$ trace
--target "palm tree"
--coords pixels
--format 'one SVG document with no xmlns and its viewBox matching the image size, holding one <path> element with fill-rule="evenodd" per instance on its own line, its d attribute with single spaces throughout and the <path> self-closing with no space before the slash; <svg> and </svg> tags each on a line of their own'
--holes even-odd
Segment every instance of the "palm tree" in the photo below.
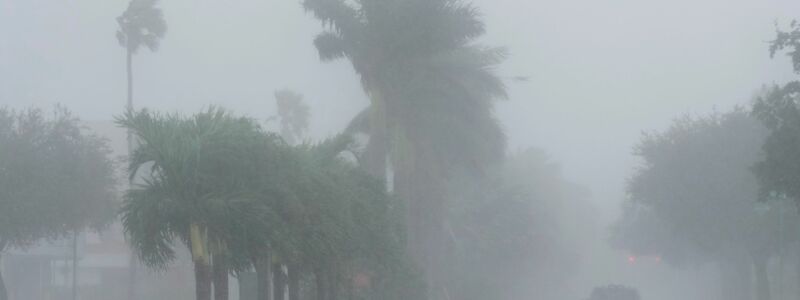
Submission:
<svg viewBox="0 0 800 300">
<path fill-rule="evenodd" d="M 173 240 L 180 240 L 190 249 L 195 267 L 196 295 L 198 300 L 211 299 L 212 268 L 225 267 L 213 271 L 219 278 L 224 273 L 223 282 L 216 284 L 217 291 L 226 290 L 228 270 L 226 260 L 230 255 L 228 245 L 237 245 L 246 233 L 242 228 L 260 221 L 263 216 L 254 212 L 253 207 L 264 172 L 265 155 L 271 155 L 278 137 L 265 134 L 253 120 L 234 117 L 222 110 L 213 108 L 189 118 L 178 115 L 165 115 L 144 111 L 136 112 L 130 111 L 116 122 L 133 132 L 141 143 L 130 156 L 129 177 L 137 176 L 138 172 L 145 171 L 149 174 L 142 184 L 127 191 L 121 212 L 125 231 L 134 249 L 145 264 L 154 268 L 164 267 L 175 258 Z"/>
<path fill-rule="evenodd" d="M 340 135 L 317 144 L 302 144 L 292 148 L 293 157 L 298 165 L 289 183 L 294 199 L 282 207 L 295 207 L 281 213 L 287 220 L 288 240 L 277 254 L 288 267 L 289 299 L 300 299 L 300 281 L 302 277 L 313 277 L 316 290 L 316 299 L 420 299 L 409 295 L 419 290 L 407 281 L 387 277 L 402 274 L 407 262 L 402 255 L 402 237 L 397 229 L 397 220 L 393 217 L 396 211 L 384 189 L 382 181 L 370 176 L 355 164 L 341 157 L 351 149 L 352 138 L 346 135 Z M 359 271 L 370 274 L 388 284 L 375 288 L 373 297 L 366 297 L 367 291 L 362 291 L 357 297 L 352 281 Z M 389 288 L 391 284 L 410 287 L 400 293 Z M 282 300 L 283 293 L 279 291 L 276 296 Z"/>
<path fill-rule="evenodd" d="M 116 33 L 116 37 L 120 45 L 126 49 L 127 91 L 127 95 L 126 110 L 133 110 L 133 81 L 132 58 L 143 46 L 154 52 L 158 50 L 159 45 L 167 30 L 167 26 L 160 9 L 155 7 L 157 0 L 132 0 L 129 4 L 127 9 L 116 19 L 118 23 L 119 27 Z M 129 132 L 128 140 L 130 149 L 132 143 L 130 134 Z"/>
<path fill-rule="evenodd" d="M 453 169 L 465 168 L 479 170 L 487 164 L 502 157 L 505 146 L 504 136 L 493 115 L 493 99 L 506 97 L 504 83 L 493 73 L 493 69 L 505 56 L 503 49 L 489 48 L 474 44 L 474 40 L 484 33 L 484 27 L 477 17 L 477 9 L 459 0 L 365 0 L 355 1 L 333 0 L 304 0 L 304 8 L 322 21 L 326 29 L 314 42 L 323 61 L 348 58 L 361 79 L 362 85 L 370 100 L 370 106 L 352 121 L 350 131 L 364 131 L 370 139 L 360 159 L 372 175 L 385 177 L 387 160 L 392 162 L 395 192 L 406 201 L 409 249 L 417 264 L 425 269 L 432 298 L 444 298 L 444 275 L 440 273 L 444 252 L 445 179 Z"/>
<path fill-rule="evenodd" d="M 119 27 L 116 33 L 116 37 L 120 45 L 126 49 L 127 98 L 126 103 L 126 110 L 133 110 L 133 81 L 132 58 L 143 45 L 152 51 L 157 51 L 160 41 L 165 35 L 167 28 L 161 10 L 155 7 L 157 0 L 131 0 L 126 10 L 116 19 L 118 23 Z M 131 300 L 135 299 L 136 283 L 136 274 L 137 264 L 135 257 L 131 257 L 130 266 L 130 277 L 128 297 Z M 134 143 L 132 133 L 128 130 L 127 134 L 128 154 L 133 152 Z"/>
<path fill-rule="evenodd" d="M 277 118 L 280 122 L 279 131 L 283 139 L 290 145 L 294 145 L 301 142 L 308 130 L 309 125 L 310 113 L 309 107 L 304 103 L 303 95 L 288 89 L 283 89 L 275 92 L 275 96 L 277 109 Z"/>
</svg>

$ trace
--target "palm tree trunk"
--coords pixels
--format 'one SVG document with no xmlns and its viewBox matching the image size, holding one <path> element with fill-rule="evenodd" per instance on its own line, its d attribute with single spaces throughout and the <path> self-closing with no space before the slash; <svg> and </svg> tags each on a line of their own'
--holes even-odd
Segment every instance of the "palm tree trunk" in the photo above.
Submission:
<svg viewBox="0 0 800 300">
<path fill-rule="evenodd" d="M 3 277 L 1 270 L 0 272 L 0 300 L 8 300 L 8 294 Z"/>
<path fill-rule="evenodd" d="M 289 300 L 300 300 L 300 269 L 296 266 L 291 266 L 288 270 L 288 274 L 289 296 Z"/>
<path fill-rule="evenodd" d="M 269 254 L 265 254 L 264 257 L 257 258 L 255 262 L 255 266 L 257 281 L 257 300 L 271 300 L 271 291 L 270 287 L 271 281 L 270 274 L 271 276 L 270 259 Z"/>
<path fill-rule="evenodd" d="M 127 96 L 126 109 L 133 109 L 133 83 L 132 60 L 132 52 L 129 47 L 127 47 L 126 56 L 126 60 L 127 82 Z"/>
<path fill-rule="evenodd" d="M 338 299 L 339 293 L 339 288 L 338 279 L 336 275 L 336 268 L 331 267 L 328 271 L 327 282 L 328 293 L 327 291 L 327 300 L 334 300 Z"/>
<path fill-rule="evenodd" d="M 385 114 L 385 109 L 378 99 L 374 99 L 371 108 L 370 117 L 369 140 L 364 153 L 364 161 L 362 166 L 367 173 L 377 178 L 385 180 L 387 176 L 388 141 Z M 372 97 L 377 98 L 377 96 Z"/>
<path fill-rule="evenodd" d="M 756 300 L 770 300 L 771 298 L 769 281 L 767 269 L 767 258 L 763 256 L 755 255 L 753 259 L 756 283 Z"/>
<path fill-rule="evenodd" d="M 220 255 L 215 255 L 213 259 L 213 276 L 214 296 L 214 300 L 228 300 L 229 292 L 229 286 L 228 265 L 227 260 L 224 256 Z"/>
<path fill-rule="evenodd" d="M 0 300 L 8 300 L 8 294 L 2 274 L 2 267 L 0 267 Z M 2 259 L 1 261 L 3 251 L 5 250 L 6 242 L 2 240 L 0 240 L 0 266 L 2 266 Z"/>
<path fill-rule="evenodd" d="M 132 61 L 132 54 L 131 47 L 129 44 L 126 48 L 126 63 L 127 85 L 127 96 L 125 108 L 127 110 L 133 110 L 133 84 Z M 129 260 L 128 279 L 128 300 L 133 300 L 137 299 L 136 295 L 137 287 L 137 277 L 138 259 L 132 252 Z M 134 147 L 132 130 L 128 129 L 126 133 L 127 135 L 127 148 L 129 157 L 133 153 Z M 133 178 L 129 178 L 129 186 L 133 186 Z"/>
<path fill-rule="evenodd" d="M 325 276 L 324 272 L 320 269 L 316 269 L 314 273 L 315 277 L 316 285 L 315 283 L 316 293 L 316 300 L 325 300 L 327 299 L 326 294 L 327 290 Z"/>
<path fill-rule="evenodd" d="M 407 145 L 401 145 L 403 154 L 401 160 L 395 166 L 395 180 L 396 194 L 405 201 L 406 206 L 407 238 L 409 252 L 416 266 L 423 270 L 425 280 L 428 286 L 430 299 L 435 300 L 444 299 L 445 269 L 445 244 L 446 237 L 444 225 L 445 210 L 444 201 L 444 184 L 441 179 L 443 170 L 434 157 L 412 143 L 413 137 L 406 135 L 404 139 Z"/>
<path fill-rule="evenodd" d="M 211 300 L 211 268 L 209 264 L 202 260 L 194 260 L 195 280 L 196 300 Z"/>
<path fill-rule="evenodd" d="M 796 287 L 794 291 L 796 296 L 796 299 L 800 299 L 800 251 L 799 251 L 795 254 L 797 254 L 795 264 L 795 279 Z M 799 248 L 795 251 L 800 250 Z"/>
<path fill-rule="evenodd" d="M 77 230 L 73 233 L 72 248 L 73 246 L 72 253 L 72 300 L 77 300 L 78 290 L 78 257 L 77 253 L 78 247 L 78 232 Z"/>
<path fill-rule="evenodd" d="M 285 300 L 286 282 L 286 276 L 284 272 L 281 264 L 277 263 L 272 265 L 273 273 L 273 291 L 274 293 L 273 300 Z"/>
</svg>

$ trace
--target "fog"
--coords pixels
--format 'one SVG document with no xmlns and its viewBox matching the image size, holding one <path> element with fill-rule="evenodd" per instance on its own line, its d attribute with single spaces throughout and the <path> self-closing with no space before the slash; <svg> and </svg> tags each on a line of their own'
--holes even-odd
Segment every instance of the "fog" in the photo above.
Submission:
<svg viewBox="0 0 800 300">
<path fill-rule="evenodd" d="M 786 30 L 791 20 L 800 18 L 800 2 L 787 0 L 560 1 L 472 0 L 487 30 L 477 43 L 507 48 L 508 55 L 495 72 L 507 84 L 508 98 L 495 103 L 495 114 L 508 139 L 507 153 L 516 153 L 532 147 L 543 150 L 548 161 L 558 165 L 564 181 L 586 189 L 585 201 L 578 204 L 593 212 L 592 220 L 567 212 L 560 221 L 580 240 L 578 268 L 556 294 L 545 295 L 533 288 L 524 299 L 585 299 L 595 287 L 616 284 L 635 287 L 644 299 L 721 299 L 714 264 L 702 263 L 677 267 L 666 263 L 630 263 L 628 252 L 609 246 L 612 225 L 620 218 L 628 182 L 643 161 L 634 152 L 644 132 L 665 132 L 681 115 L 703 116 L 741 106 L 749 108 L 763 86 L 797 80 L 790 59 L 781 52 L 770 58 L 769 42 L 775 39 L 777 29 Z M 300 1 L 255 1 L 163 0 L 158 2 L 169 28 L 156 53 L 143 47 L 133 57 L 134 107 L 166 112 L 196 113 L 215 105 L 263 121 L 277 114 L 274 91 L 286 88 L 301 93 L 311 112 L 307 139 L 319 141 L 343 131 L 354 117 L 370 103 L 361 85 L 361 79 L 347 59 L 323 63 L 312 41 L 323 28 L 313 14 L 305 12 Z M 0 0 L 0 106 L 18 110 L 33 107 L 48 110 L 60 103 L 89 124 L 107 124 L 98 132 L 110 135 L 116 152 L 124 151 L 123 129 L 108 129 L 108 123 L 123 115 L 126 96 L 125 50 L 114 37 L 118 27 L 116 19 L 127 7 L 128 0 Z M 791 299 L 790 292 L 773 292 L 773 299 Z M 780 288 L 794 291 L 799 281 L 795 280 Z"/>
</svg>

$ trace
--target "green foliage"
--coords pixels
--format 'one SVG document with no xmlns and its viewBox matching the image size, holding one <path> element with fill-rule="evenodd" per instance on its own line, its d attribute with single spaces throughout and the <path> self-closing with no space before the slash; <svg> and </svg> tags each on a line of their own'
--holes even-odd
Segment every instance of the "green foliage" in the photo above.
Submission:
<svg viewBox="0 0 800 300">
<path fill-rule="evenodd" d="M 771 208 L 779 203 L 757 203 L 759 185 L 750 167 L 760 159 L 760 147 L 767 135 L 767 130 L 741 108 L 728 113 L 699 118 L 684 117 L 675 121 L 666 132 L 645 134 L 635 153 L 644 160 L 629 183 L 629 197 L 622 220 L 617 224 L 614 241 L 619 246 L 638 254 L 658 254 L 671 263 L 717 261 L 728 259 L 746 259 L 750 255 L 757 257 L 769 257 L 795 240 L 792 236 L 796 236 L 796 216 L 781 216 L 781 210 Z M 786 217 L 784 225 L 770 221 Z"/>
<path fill-rule="evenodd" d="M 132 53 L 136 53 L 143 45 L 154 52 L 158 49 L 160 41 L 164 36 L 167 30 L 167 26 L 164 20 L 161 10 L 155 7 L 157 0 L 131 0 L 126 10 L 117 19 L 119 28 L 116 34 L 120 46 L 124 47 Z"/>
<path fill-rule="evenodd" d="M 504 136 L 492 113 L 492 99 L 506 97 L 504 83 L 494 75 L 493 69 L 505 56 L 505 50 L 474 45 L 473 41 L 484 33 L 483 23 L 479 21 L 476 8 L 461 1 L 449 0 L 376 1 L 366 0 L 349 2 L 340 0 L 304 0 L 303 6 L 320 20 L 327 29 L 314 40 L 322 60 L 348 58 L 361 77 L 363 87 L 370 97 L 372 105 L 368 110 L 371 114 L 370 127 L 371 143 L 390 143 L 381 149 L 391 152 L 398 168 L 410 163 L 402 161 L 412 158 L 431 164 L 427 169 L 482 166 L 487 160 L 496 161 L 502 157 L 505 144 Z M 422 150 L 430 154 L 431 159 L 420 158 Z"/>
<path fill-rule="evenodd" d="M 385 177 L 387 157 L 392 161 L 395 192 L 407 207 L 409 247 L 416 264 L 425 270 L 433 298 L 444 298 L 444 280 L 439 269 L 444 269 L 444 232 L 446 181 L 457 170 L 483 171 L 490 163 L 501 161 L 505 150 L 505 137 L 493 114 L 493 101 L 506 96 L 504 83 L 494 74 L 494 67 L 505 58 L 505 50 L 476 45 L 475 40 L 486 32 L 475 7 L 463 1 L 453 0 L 303 0 L 304 8 L 321 21 L 325 29 L 314 41 L 322 61 L 347 58 L 361 78 L 362 86 L 372 102 L 369 107 L 355 119 L 348 131 L 368 133 L 369 140 L 359 159 L 373 176 Z"/>
<path fill-rule="evenodd" d="M 796 184 L 800 174 L 800 123 L 800 81 L 792 81 L 781 87 L 775 86 L 768 88 L 764 94 L 756 99 L 753 105 L 753 115 L 760 120 L 770 130 L 770 134 L 766 140 L 762 148 L 765 154 L 764 159 L 758 162 L 754 168 L 762 188 L 762 196 L 766 196 L 772 193 L 776 193 L 790 197 L 800 204 L 800 185 Z M 789 32 L 778 32 L 776 40 L 771 44 L 770 52 L 773 57 L 779 50 L 792 49 L 787 53 L 792 59 L 795 72 L 800 73 L 800 25 L 796 22 L 792 22 Z"/>
<path fill-rule="evenodd" d="M 106 140 L 84 133 L 78 119 L 63 107 L 57 107 L 54 113 L 48 118 L 42 110 L 34 109 L 17 112 L 0 107 L 0 246 L 0 253 L 6 245 L 25 246 L 43 238 L 58 238 L 88 227 L 99 228 L 112 220 L 116 209 L 114 167 Z"/>
<path fill-rule="evenodd" d="M 385 194 L 383 181 L 368 176 L 346 157 L 352 140 L 344 135 L 316 144 L 287 145 L 275 135 L 264 132 L 252 119 L 235 117 L 221 109 L 213 108 L 190 117 L 174 114 L 160 114 L 147 111 L 129 112 L 118 120 L 119 124 L 131 130 L 141 143 L 130 158 L 129 175 L 142 178 L 142 182 L 128 191 L 122 210 L 122 221 L 131 244 L 145 263 L 153 267 L 165 267 L 175 256 L 174 241 L 181 240 L 197 255 L 198 248 L 205 248 L 214 255 L 224 255 L 230 263 L 230 270 L 236 272 L 248 270 L 269 253 L 274 261 L 289 266 L 307 277 L 311 274 L 330 276 L 341 291 L 348 290 L 356 274 L 368 274 L 375 284 L 357 294 L 372 299 L 410 299 L 387 293 L 411 292 L 415 290 L 396 288 L 413 282 L 404 253 L 400 208 Z M 192 225 L 200 229 L 199 244 L 191 232 Z"/>
<path fill-rule="evenodd" d="M 789 31 L 783 31 L 777 30 L 776 39 L 771 42 L 770 47 L 770 53 L 772 57 L 778 52 L 787 49 L 792 49 L 786 53 L 792 60 L 795 73 L 800 73 L 800 23 L 795 20 L 790 23 Z"/>
<path fill-rule="evenodd" d="M 784 194 L 796 200 L 800 198 L 800 187 L 796 184 L 800 171 L 800 119 L 800 112 L 798 108 L 800 97 L 800 82 L 792 82 L 782 88 L 774 87 L 768 90 L 765 96 L 759 97 L 753 105 L 753 114 L 763 122 L 771 131 L 762 148 L 765 154 L 765 158 L 757 163 L 754 169 L 760 180 L 764 195 L 773 192 Z"/>
<path fill-rule="evenodd" d="M 130 111 L 116 121 L 134 133 L 140 144 L 130 157 L 129 175 L 133 178 L 141 176 L 143 182 L 130 189 L 126 194 L 122 212 L 123 224 L 132 245 L 138 252 L 143 262 L 151 266 L 164 267 L 174 256 L 172 243 L 176 237 L 190 245 L 189 227 L 193 224 L 199 225 L 209 236 L 206 246 L 216 245 L 224 249 L 229 244 L 239 243 L 246 232 L 232 231 L 243 228 L 245 224 L 270 222 L 259 220 L 266 216 L 254 213 L 259 211 L 252 201 L 265 196 L 263 192 L 277 189 L 277 184 L 263 184 L 275 182 L 267 179 L 274 176 L 272 167 L 281 158 L 278 137 L 264 133 L 256 122 L 251 119 L 232 116 L 222 109 L 210 108 L 205 112 L 189 117 L 176 114 L 160 114 L 144 110 L 139 112 Z"/>
<path fill-rule="evenodd" d="M 418 287 L 412 289 L 414 280 L 405 255 L 401 217 L 402 207 L 385 193 L 383 182 L 368 175 L 355 164 L 348 160 L 346 155 L 352 143 L 348 136 L 342 135 L 313 145 L 305 144 L 294 147 L 293 154 L 296 158 L 297 166 L 289 183 L 293 193 L 290 202 L 279 206 L 285 208 L 279 213 L 285 218 L 288 229 L 288 243 L 275 242 L 275 246 L 280 247 L 279 255 L 293 265 L 319 276 L 321 272 L 338 274 L 341 290 L 347 290 L 357 274 L 367 274 L 373 284 L 365 290 L 355 291 L 354 299 L 414 299 L 402 296 L 422 289 Z"/>
</svg>

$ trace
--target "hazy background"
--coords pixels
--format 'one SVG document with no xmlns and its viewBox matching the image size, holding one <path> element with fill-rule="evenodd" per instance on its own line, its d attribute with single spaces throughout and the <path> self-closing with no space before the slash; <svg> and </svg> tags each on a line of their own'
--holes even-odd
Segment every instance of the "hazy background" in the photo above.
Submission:
<svg viewBox="0 0 800 300">
<path fill-rule="evenodd" d="M 685 113 L 706 113 L 745 103 L 762 84 L 788 81 L 793 75 L 785 57 L 770 60 L 766 42 L 774 37 L 775 21 L 785 26 L 791 19 L 800 17 L 800 0 L 682 0 L 660 1 L 635 0 L 535 1 L 511 0 L 474 0 L 484 14 L 488 30 L 484 43 L 509 47 L 510 57 L 498 72 L 505 77 L 527 76 L 528 82 L 509 81 L 511 99 L 498 104 L 498 114 L 509 136 L 512 150 L 530 146 L 540 146 L 562 165 L 567 178 L 589 187 L 604 224 L 613 219 L 623 195 L 625 180 L 636 162 L 630 152 L 642 131 L 663 129 L 673 117 Z M 338 132 L 367 102 L 348 62 L 322 64 L 311 42 L 320 27 L 318 22 L 304 12 L 296 0 L 162 0 L 160 4 L 169 27 L 158 54 L 143 49 L 134 59 L 136 107 L 193 112 L 214 103 L 264 120 L 275 112 L 273 91 L 287 87 L 303 93 L 312 108 L 311 135 L 318 138 Z M 121 112 L 125 99 L 125 53 L 114 37 L 117 26 L 115 18 L 126 8 L 128 0 L 0 0 L 0 104 L 18 108 L 63 103 L 86 120 L 108 120 Z M 627 281 L 640 287 L 645 298 L 652 293 L 665 293 L 680 284 L 682 292 L 701 298 L 702 283 L 688 284 L 690 277 L 667 270 L 647 270 L 647 276 L 625 263 L 624 255 L 602 248 L 603 229 L 595 235 L 600 247 L 586 250 L 591 263 L 583 274 L 587 286 Z M 658 284 L 647 284 L 660 277 Z"/>
</svg>

